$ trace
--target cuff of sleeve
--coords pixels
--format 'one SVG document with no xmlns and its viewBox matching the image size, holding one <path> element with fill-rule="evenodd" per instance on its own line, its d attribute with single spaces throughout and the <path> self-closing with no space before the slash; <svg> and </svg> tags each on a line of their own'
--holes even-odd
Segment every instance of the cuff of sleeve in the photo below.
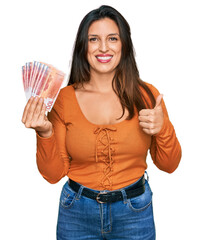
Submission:
<svg viewBox="0 0 203 240">
<path fill-rule="evenodd" d="M 37 140 L 42 141 L 51 141 L 54 137 L 54 129 L 52 129 L 52 135 L 50 137 L 44 138 L 46 137 L 41 137 L 37 132 L 36 130 L 36 132 Z"/>
<path fill-rule="evenodd" d="M 164 120 L 163 125 L 161 129 L 158 133 L 153 136 L 158 137 L 160 137 L 164 135 L 165 135 L 166 131 L 167 133 L 167 128 L 169 127 L 169 123 L 170 121 L 168 117 L 166 116 L 164 116 Z"/>
</svg>

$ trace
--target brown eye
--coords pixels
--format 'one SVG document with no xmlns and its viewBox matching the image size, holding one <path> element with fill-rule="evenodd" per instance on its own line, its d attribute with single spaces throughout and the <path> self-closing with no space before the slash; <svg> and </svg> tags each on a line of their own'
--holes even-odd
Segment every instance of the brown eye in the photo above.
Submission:
<svg viewBox="0 0 203 240">
<path fill-rule="evenodd" d="M 97 42 L 99 40 L 95 37 L 93 37 L 88 39 L 90 40 L 88 41 L 93 42 Z"/>
<path fill-rule="evenodd" d="M 112 42 L 115 42 L 119 39 L 116 37 L 111 37 L 108 39 Z"/>
</svg>

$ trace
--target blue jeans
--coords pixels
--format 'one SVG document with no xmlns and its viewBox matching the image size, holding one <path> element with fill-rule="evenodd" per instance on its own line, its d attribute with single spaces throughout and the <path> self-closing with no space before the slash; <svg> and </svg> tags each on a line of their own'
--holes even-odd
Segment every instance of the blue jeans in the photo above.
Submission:
<svg viewBox="0 0 203 240">
<path fill-rule="evenodd" d="M 59 211 L 57 227 L 57 240 L 85 240 L 89 239 L 100 240 L 125 240 L 123 239 L 132 240 L 155 240 L 155 229 L 152 205 L 152 193 L 148 181 L 145 179 L 145 192 L 141 195 L 137 197 L 129 199 L 126 198 L 125 189 L 131 186 L 121 189 L 124 201 L 119 201 L 112 203 L 99 203 L 95 200 L 86 197 L 81 195 L 84 186 L 81 185 L 78 193 L 74 192 L 69 185 L 67 181 L 63 188 L 60 199 Z"/>
</svg>

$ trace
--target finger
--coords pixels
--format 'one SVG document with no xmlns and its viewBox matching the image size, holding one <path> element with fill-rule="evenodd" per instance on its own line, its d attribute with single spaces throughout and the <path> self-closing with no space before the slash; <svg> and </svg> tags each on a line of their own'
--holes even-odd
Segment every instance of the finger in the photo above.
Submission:
<svg viewBox="0 0 203 240">
<path fill-rule="evenodd" d="M 144 129 L 149 129 L 149 123 L 144 122 L 140 122 L 139 125 Z"/>
<path fill-rule="evenodd" d="M 42 110 L 40 116 L 41 117 L 45 119 L 46 120 L 47 120 L 46 113 L 46 107 L 45 103 L 43 103 Z"/>
<path fill-rule="evenodd" d="M 143 128 L 143 130 L 146 134 L 150 135 L 154 135 L 156 133 L 154 129 Z"/>
<path fill-rule="evenodd" d="M 148 123 L 153 122 L 154 119 L 153 116 L 139 116 L 138 118 L 139 122 L 147 122 Z"/>
<path fill-rule="evenodd" d="M 152 130 L 156 128 L 156 125 L 154 123 L 144 122 L 140 122 L 139 124 L 143 129 L 147 129 Z"/>
<path fill-rule="evenodd" d="M 156 104 L 154 108 L 160 107 L 162 102 L 163 96 L 163 94 L 161 94 L 157 97 L 156 102 Z"/>
<path fill-rule="evenodd" d="M 33 114 L 32 122 L 36 124 L 39 118 L 40 117 L 44 102 L 43 98 L 40 98 L 37 103 L 35 110 Z"/>
<path fill-rule="evenodd" d="M 25 122 L 25 126 L 29 128 L 30 126 L 31 128 L 31 124 L 34 112 L 38 103 L 39 99 L 39 97 L 35 97 L 33 101 L 31 103 L 27 111 L 27 114 Z"/>
<path fill-rule="evenodd" d="M 28 110 L 31 104 L 34 99 L 34 97 L 31 97 L 28 101 L 25 107 L 22 118 L 22 122 L 25 123 L 26 118 Z"/>
<path fill-rule="evenodd" d="M 39 113 L 39 118 L 38 119 L 39 123 L 42 123 L 47 121 L 48 120 L 46 116 L 46 107 L 45 103 L 43 103 L 40 114 Z"/>
<path fill-rule="evenodd" d="M 51 136 L 52 132 L 52 125 L 50 121 L 48 119 L 46 115 L 46 106 L 47 105 L 43 104 L 42 108 L 38 121 L 39 125 L 38 126 L 35 130 L 37 131 L 39 135 L 43 137 L 47 137 Z"/>
<path fill-rule="evenodd" d="M 147 116 L 151 115 L 152 111 L 152 109 L 143 109 L 139 112 L 139 116 Z"/>
</svg>

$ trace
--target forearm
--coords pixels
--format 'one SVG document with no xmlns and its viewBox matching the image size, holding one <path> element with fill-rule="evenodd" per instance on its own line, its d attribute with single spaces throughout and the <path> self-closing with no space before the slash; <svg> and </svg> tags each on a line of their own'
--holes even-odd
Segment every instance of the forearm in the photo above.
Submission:
<svg viewBox="0 0 203 240">
<path fill-rule="evenodd" d="M 169 119 L 165 119 L 165 122 L 163 128 L 160 133 L 155 136 L 152 137 L 152 142 L 150 150 L 151 155 L 155 165 L 160 169 L 166 172 L 171 173 L 175 171 L 178 166 L 181 159 L 181 147 L 176 135 L 174 128 Z"/>
<path fill-rule="evenodd" d="M 58 150 L 54 132 L 53 131 L 50 137 L 46 138 L 40 137 L 37 133 L 37 155 L 36 153 L 37 160 L 37 164 L 39 171 L 44 178 L 49 182 L 51 183 L 55 183 L 57 182 L 63 177 L 67 174 L 67 167 L 68 161 L 64 160 Z"/>
</svg>

